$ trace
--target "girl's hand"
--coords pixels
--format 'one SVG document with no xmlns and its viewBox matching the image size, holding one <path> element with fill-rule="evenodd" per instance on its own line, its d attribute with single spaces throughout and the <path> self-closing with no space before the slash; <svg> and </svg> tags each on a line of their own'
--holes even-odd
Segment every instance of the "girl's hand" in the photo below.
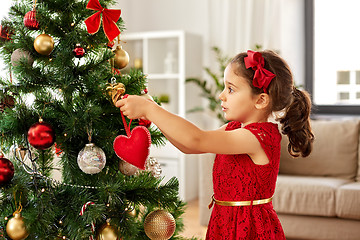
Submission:
<svg viewBox="0 0 360 240">
<path fill-rule="evenodd" d="M 122 111 L 124 115 L 130 119 L 136 119 L 141 118 L 146 119 L 146 114 L 150 107 L 153 103 L 150 101 L 142 97 L 134 95 L 129 95 L 125 98 L 122 98 L 122 99 L 116 102 L 115 106 L 120 108 L 120 111 Z"/>
</svg>

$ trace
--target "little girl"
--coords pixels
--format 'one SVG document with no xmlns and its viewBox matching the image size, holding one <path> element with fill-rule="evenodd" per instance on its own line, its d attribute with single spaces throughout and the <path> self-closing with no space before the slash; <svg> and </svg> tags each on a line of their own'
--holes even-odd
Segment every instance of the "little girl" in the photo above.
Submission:
<svg viewBox="0 0 360 240">
<path fill-rule="evenodd" d="M 184 153 L 217 153 L 213 169 L 213 179 L 214 193 L 210 207 L 214 205 L 206 236 L 206 240 L 273 239 L 279 240 L 285 238 L 282 227 L 271 203 L 274 192 L 279 168 L 281 135 L 276 124 L 268 121 L 269 116 L 274 112 L 282 111 L 278 119 L 282 125 L 281 130 L 289 139 L 288 151 L 294 156 L 307 156 L 311 153 L 313 138 L 309 121 L 311 102 L 307 93 L 298 89 L 294 85 L 291 72 L 285 61 L 275 53 L 271 51 L 256 52 L 250 51 L 238 54 L 225 69 L 224 76 L 225 88 L 219 96 L 226 119 L 231 122 L 216 130 L 210 131 L 203 131 L 188 121 L 163 109 L 155 103 L 138 96 L 129 96 L 118 101 L 116 105 L 130 119 L 144 118 L 154 122 L 171 143 Z"/>
</svg>

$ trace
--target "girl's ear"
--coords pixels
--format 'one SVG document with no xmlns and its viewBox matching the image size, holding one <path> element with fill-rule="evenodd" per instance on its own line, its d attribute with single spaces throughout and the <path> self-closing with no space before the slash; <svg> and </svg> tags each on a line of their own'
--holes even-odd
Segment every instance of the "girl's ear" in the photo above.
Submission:
<svg viewBox="0 0 360 240">
<path fill-rule="evenodd" d="M 255 103 L 255 107 L 258 109 L 264 109 L 268 107 L 270 103 L 270 99 L 269 95 L 265 93 L 262 93 L 258 95 L 256 100 Z"/>
</svg>

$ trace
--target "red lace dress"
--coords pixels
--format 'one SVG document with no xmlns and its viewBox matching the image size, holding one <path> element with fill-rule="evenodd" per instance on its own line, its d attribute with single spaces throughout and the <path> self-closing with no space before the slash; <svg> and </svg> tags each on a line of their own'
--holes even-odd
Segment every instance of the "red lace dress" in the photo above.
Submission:
<svg viewBox="0 0 360 240">
<path fill-rule="evenodd" d="M 273 123 L 267 122 L 265 123 L 253 123 L 243 127 L 250 131 L 256 136 L 265 152 L 270 162 L 265 165 L 256 165 L 247 154 L 229 155 L 217 155 L 214 163 L 213 172 L 213 179 L 214 195 L 215 199 L 223 201 L 243 201 L 265 199 L 273 196 L 279 167 L 280 155 L 280 145 L 281 137 L 277 125 Z M 265 204 L 249 206 L 222 206 L 215 204 L 211 216 L 206 237 L 207 240 L 238 240 L 243 239 L 250 240 L 259 239 L 263 240 L 268 239 L 273 239 L 280 240 L 285 238 L 281 224 L 271 202 Z M 226 126 L 226 131 L 236 129 L 241 127 L 241 123 L 237 122 L 231 122 Z"/>
</svg>

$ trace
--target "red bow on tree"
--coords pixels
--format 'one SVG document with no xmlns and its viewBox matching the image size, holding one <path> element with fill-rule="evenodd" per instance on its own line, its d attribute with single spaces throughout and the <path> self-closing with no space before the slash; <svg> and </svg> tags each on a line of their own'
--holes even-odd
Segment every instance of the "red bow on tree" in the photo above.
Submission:
<svg viewBox="0 0 360 240">
<path fill-rule="evenodd" d="M 274 74 L 270 71 L 264 68 L 265 61 L 261 54 L 261 53 L 248 50 L 247 52 L 248 56 L 244 58 L 244 62 L 247 69 L 251 67 L 255 72 L 253 79 L 253 85 L 258 88 L 263 88 L 264 92 L 267 93 L 267 88 L 269 85 L 271 81 L 276 75 Z"/>
<path fill-rule="evenodd" d="M 100 16 L 102 12 L 102 15 L 103 29 L 105 34 L 109 40 L 110 42 L 116 38 L 120 33 L 120 31 L 116 23 L 119 19 L 121 14 L 121 10 L 110 9 L 106 9 L 101 6 L 99 2 L 99 0 L 90 0 L 85 8 L 89 9 L 99 11 L 89 17 L 84 21 L 86 25 L 88 33 L 93 34 L 97 33 L 100 27 L 101 22 L 101 18 Z"/>
</svg>

